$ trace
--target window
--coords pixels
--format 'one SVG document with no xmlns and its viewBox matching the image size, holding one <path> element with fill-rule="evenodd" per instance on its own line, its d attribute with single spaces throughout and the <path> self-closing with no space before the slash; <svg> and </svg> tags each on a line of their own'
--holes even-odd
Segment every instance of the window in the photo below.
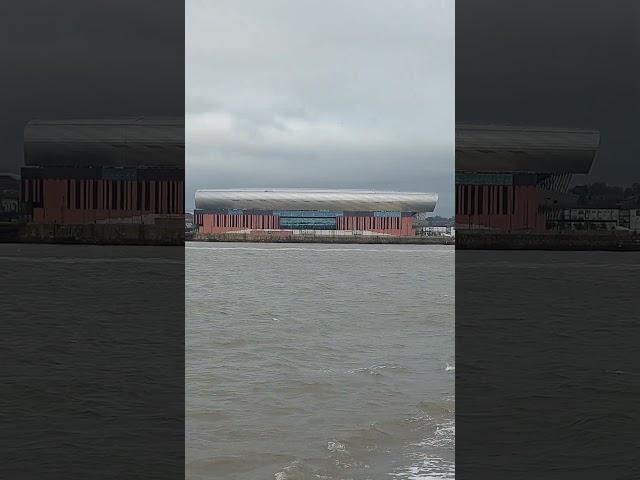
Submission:
<svg viewBox="0 0 640 480">
<path fill-rule="evenodd" d="M 331 218 L 315 217 L 280 217 L 280 228 L 283 229 L 306 230 L 333 230 L 337 229 L 337 221 L 335 217 Z"/>
</svg>

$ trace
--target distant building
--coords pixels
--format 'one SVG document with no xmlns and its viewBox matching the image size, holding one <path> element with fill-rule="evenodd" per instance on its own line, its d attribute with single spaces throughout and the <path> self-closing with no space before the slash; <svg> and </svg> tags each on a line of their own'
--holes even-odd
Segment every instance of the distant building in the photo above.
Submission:
<svg viewBox="0 0 640 480">
<path fill-rule="evenodd" d="M 194 220 L 201 234 L 232 232 L 271 232 L 288 235 L 304 234 L 335 235 L 378 235 L 415 236 L 414 218 L 418 215 L 433 211 L 438 198 L 437 194 L 355 190 L 287 189 L 238 189 L 234 190 L 198 190 L 195 195 Z"/>
<path fill-rule="evenodd" d="M 191 213 L 185 213 L 184 217 L 185 225 L 185 233 L 196 233 L 197 231 L 197 225 L 195 225 L 194 220 L 194 215 Z"/>
<path fill-rule="evenodd" d="M 544 231 L 553 225 L 565 203 L 570 200 L 566 194 L 573 174 L 589 172 L 599 144 L 599 133 L 595 131 L 543 128 L 501 126 L 457 125 L 456 130 L 456 228 L 469 229 L 517 230 Z"/>
<path fill-rule="evenodd" d="M 20 216 L 19 193 L 20 195 L 20 177 L 12 173 L 0 173 L 0 221 L 12 221 L 17 220 Z"/>
<path fill-rule="evenodd" d="M 87 223 L 154 223 L 175 217 L 180 222 L 184 211 L 184 123 L 182 119 L 148 118 L 135 119 L 31 121 L 24 129 L 24 167 L 22 171 L 21 201 L 36 223 L 82 224 Z"/>
<path fill-rule="evenodd" d="M 619 211 L 619 227 L 623 229 L 627 229 L 634 232 L 640 232 L 640 209 L 625 209 Z"/>
<path fill-rule="evenodd" d="M 557 219 L 557 226 L 559 230 L 580 231 L 612 231 L 617 229 L 619 225 L 619 217 L 620 211 L 616 208 L 573 208 L 569 209 L 563 209 Z"/>
<path fill-rule="evenodd" d="M 446 236 L 455 237 L 455 227 L 451 226 L 423 226 L 425 227 L 420 227 L 419 231 L 421 235 L 428 236 Z"/>
<path fill-rule="evenodd" d="M 558 217 L 556 221 L 556 229 L 562 231 L 598 232 L 609 231 L 623 231 L 640 232 L 640 209 L 601 208 L 589 207 L 576 207 L 578 208 L 563 209 Z"/>
</svg>

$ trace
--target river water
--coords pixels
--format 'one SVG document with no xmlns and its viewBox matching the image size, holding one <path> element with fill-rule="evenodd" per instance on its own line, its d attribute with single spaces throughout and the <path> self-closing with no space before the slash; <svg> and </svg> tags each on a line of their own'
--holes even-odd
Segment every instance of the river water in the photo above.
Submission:
<svg viewBox="0 0 640 480">
<path fill-rule="evenodd" d="M 187 243 L 186 248 L 185 304 L 186 318 L 186 476 L 190 479 L 441 479 L 454 477 L 455 415 L 454 390 L 454 248 L 449 246 L 241 244 Z"/>
</svg>

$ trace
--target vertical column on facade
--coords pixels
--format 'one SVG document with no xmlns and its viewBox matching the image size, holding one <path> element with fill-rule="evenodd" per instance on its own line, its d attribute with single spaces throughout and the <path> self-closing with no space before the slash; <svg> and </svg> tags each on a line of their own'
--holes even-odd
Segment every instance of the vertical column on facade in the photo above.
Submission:
<svg viewBox="0 0 640 480">
<path fill-rule="evenodd" d="M 157 180 L 155 183 L 154 201 L 155 203 L 155 211 L 158 215 L 162 213 L 162 181 Z"/>
<path fill-rule="evenodd" d="M 166 213 L 170 214 L 173 213 L 173 182 L 171 181 L 167 181 L 167 209 Z"/>
<path fill-rule="evenodd" d="M 155 182 L 156 192 L 155 191 L 156 212 L 159 214 L 163 213 L 162 204 L 162 196 L 163 198 L 162 190 L 163 182 L 159 180 Z"/>
<path fill-rule="evenodd" d="M 176 214 L 178 213 L 178 200 L 177 183 L 176 181 L 172 181 L 172 206 L 171 213 Z"/>
<path fill-rule="evenodd" d="M 489 212 L 488 191 L 488 187 L 484 185 L 483 185 L 479 187 L 481 190 L 482 214 L 485 219 L 486 217 Z"/>
<path fill-rule="evenodd" d="M 168 213 L 168 182 L 166 181 L 161 181 L 161 193 L 160 197 L 161 207 L 161 213 L 165 214 Z"/>
<path fill-rule="evenodd" d="M 138 180 L 139 184 L 140 194 L 138 209 L 139 210 L 141 215 L 143 215 L 145 210 L 146 181 L 142 180 Z M 200 223 L 196 223 L 197 226 Z"/>
<path fill-rule="evenodd" d="M 513 225 L 513 221 L 515 214 L 516 207 L 514 201 L 515 193 L 514 188 L 515 190 L 515 185 L 510 185 L 507 190 L 507 202 L 509 218 L 509 228 L 511 229 Z"/>
<path fill-rule="evenodd" d="M 159 181 L 156 180 L 151 182 L 151 198 L 152 212 L 155 213 L 159 213 L 159 210 L 160 211 L 158 202 L 159 196 Z"/>
<path fill-rule="evenodd" d="M 164 195 L 162 196 L 163 200 L 162 204 L 163 204 L 164 209 L 164 213 L 169 213 L 169 180 L 164 180 L 166 181 L 162 182 L 164 186 Z"/>
<path fill-rule="evenodd" d="M 176 195 L 174 190 L 175 184 L 173 181 L 169 181 L 168 184 L 168 193 L 169 191 L 168 200 L 168 213 L 172 214 L 176 213 L 175 203 L 175 199 Z"/>
<path fill-rule="evenodd" d="M 486 185 L 485 188 L 487 191 L 487 209 L 486 213 L 489 219 L 489 220 L 493 217 L 495 204 L 494 191 L 495 189 L 493 185 Z"/>
<path fill-rule="evenodd" d="M 146 183 L 145 188 L 148 192 L 147 196 L 148 200 L 146 207 L 147 211 L 151 214 L 154 213 L 154 197 L 153 184 L 154 182 L 150 180 L 151 181 L 144 182 Z"/>
</svg>

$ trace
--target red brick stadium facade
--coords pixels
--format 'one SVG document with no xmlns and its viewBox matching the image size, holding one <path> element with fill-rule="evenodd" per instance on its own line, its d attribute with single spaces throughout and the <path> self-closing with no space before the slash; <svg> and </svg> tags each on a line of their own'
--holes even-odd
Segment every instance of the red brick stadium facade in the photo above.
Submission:
<svg viewBox="0 0 640 480">
<path fill-rule="evenodd" d="M 211 213 L 195 213 L 194 221 L 198 227 L 200 233 L 207 234 L 244 231 L 249 230 L 282 230 L 279 216 L 267 214 L 239 214 Z M 378 217 L 367 215 L 354 215 L 340 216 L 336 217 L 335 231 L 365 231 L 396 236 L 412 236 L 416 234 L 413 225 L 413 218 L 409 216 L 391 217 Z"/>
<path fill-rule="evenodd" d="M 184 183 L 179 179 L 182 173 L 179 169 L 151 169 L 129 170 L 128 180 L 120 179 L 124 176 L 111 174 L 101 168 L 77 169 L 40 168 L 38 169 L 23 169 L 22 175 L 21 202 L 31 206 L 32 211 L 32 221 L 36 223 L 51 223 L 74 224 L 121 220 L 134 222 L 142 217 L 152 215 L 181 215 L 184 210 Z"/>
<path fill-rule="evenodd" d="M 193 219 L 201 235 L 232 232 L 248 233 L 265 231 L 294 234 L 306 233 L 334 235 L 357 234 L 404 236 L 415 236 L 414 220 L 416 215 L 434 211 L 437 194 L 346 190 L 275 189 L 271 190 L 243 189 L 237 190 L 201 190 L 196 193 L 196 208 Z"/>
</svg>

